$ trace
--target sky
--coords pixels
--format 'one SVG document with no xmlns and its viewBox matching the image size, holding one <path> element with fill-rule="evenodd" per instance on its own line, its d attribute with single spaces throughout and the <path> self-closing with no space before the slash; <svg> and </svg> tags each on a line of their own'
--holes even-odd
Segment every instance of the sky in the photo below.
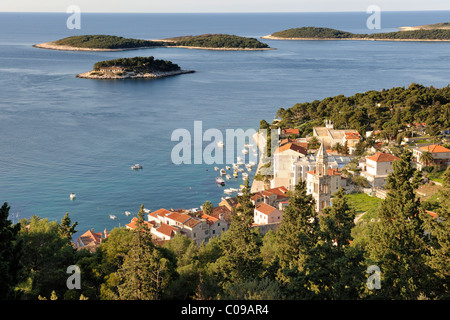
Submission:
<svg viewBox="0 0 450 320">
<path fill-rule="evenodd" d="M 82 12 L 144 12 L 148 13 L 171 12 L 283 12 L 339 12 L 354 11 L 365 12 L 369 6 L 376 5 L 384 11 L 412 11 L 435 10 L 450 10 L 450 0 L 324 0 L 125 0 L 11 0 L 0 0 L 0 12 L 66 12 L 68 7 L 74 5 L 79 7 Z"/>
</svg>

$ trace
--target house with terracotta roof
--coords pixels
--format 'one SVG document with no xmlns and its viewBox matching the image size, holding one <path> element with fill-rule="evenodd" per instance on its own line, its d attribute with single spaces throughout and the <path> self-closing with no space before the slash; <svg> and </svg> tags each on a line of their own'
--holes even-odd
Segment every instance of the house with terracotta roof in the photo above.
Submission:
<svg viewBox="0 0 450 320">
<path fill-rule="evenodd" d="M 280 223 L 282 219 L 283 213 L 283 212 L 268 204 L 263 202 L 256 206 L 254 210 L 254 224 L 259 225 L 278 223 Z"/>
<path fill-rule="evenodd" d="M 282 187 L 288 187 L 292 185 L 292 164 L 298 159 L 307 155 L 307 150 L 299 145 L 294 143 L 286 143 L 275 150 L 273 156 L 273 161 L 272 165 L 273 169 L 273 178 L 271 181 L 271 188 Z"/>
<path fill-rule="evenodd" d="M 446 167 L 450 165 L 450 150 L 440 145 L 436 144 L 431 145 L 423 146 L 413 148 L 413 157 L 418 169 L 422 170 L 427 164 L 422 161 L 421 157 L 425 152 L 429 152 L 432 156 L 433 160 L 428 165 L 435 165 L 439 166 Z"/>
<path fill-rule="evenodd" d="M 365 177 L 372 186 L 376 187 L 385 185 L 387 177 L 392 170 L 392 165 L 394 161 L 400 160 L 401 159 L 389 153 L 384 153 L 379 151 L 372 155 L 361 159 L 359 166 L 362 170 L 360 174 Z"/>
<path fill-rule="evenodd" d="M 217 218 L 200 212 L 201 216 L 199 217 L 195 217 L 185 213 L 182 209 L 177 211 L 161 208 L 161 209 L 148 213 L 146 223 L 152 235 L 158 239 L 167 240 L 171 240 L 176 234 L 182 234 L 192 239 L 198 244 L 204 242 L 208 242 L 210 238 L 215 236 L 228 229 L 228 223 L 223 219 L 223 215 Z M 131 220 L 131 222 L 125 226 L 130 229 L 134 229 L 137 219 L 136 217 Z"/>
<path fill-rule="evenodd" d="M 278 131 L 279 138 L 288 138 L 292 136 L 297 136 L 297 138 L 300 134 L 299 130 L 297 129 L 292 128 L 284 129 L 279 128 Z"/>
<path fill-rule="evenodd" d="M 287 194 L 288 190 L 286 187 L 282 186 L 280 187 L 273 188 L 266 190 L 265 190 L 258 192 L 251 196 L 251 200 L 254 206 L 255 205 L 256 206 L 262 203 L 265 203 L 275 207 L 278 207 L 280 202 L 285 201 L 289 198 Z"/>
<path fill-rule="evenodd" d="M 77 239 L 76 245 L 77 249 L 87 249 L 91 251 L 92 252 L 96 250 L 101 243 L 103 239 L 107 238 L 108 237 L 108 233 L 106 229 L 105 229 L 103 233 L 101 232 L 95 232 L 94 229 L 90 229 L 84 233 L 79 237 Z"/>
<path fill-rule="evenodd" d="M 347 145 L 349 149 L 349 153 L 352 155 L 356 147 L 356 144 L 360 141 L 361 137 L 357 130 L 349 129 L 343 129 L 339 130 L 334 128 L 334 126 L 331 121 L 326 121 L 326 127 L 313 127 L 313 136 L 317 138 L 320 142 L 324 144 L 326 150 L 330 150 L 338 143 L 344 145 L 347 141 Z"/>
</svg>

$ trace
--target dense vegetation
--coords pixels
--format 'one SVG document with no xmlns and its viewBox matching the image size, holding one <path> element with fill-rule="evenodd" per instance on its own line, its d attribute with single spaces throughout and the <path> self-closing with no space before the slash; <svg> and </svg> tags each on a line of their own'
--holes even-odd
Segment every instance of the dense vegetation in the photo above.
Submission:
<svg viewBox="0 0 450 320">
<path fill-rule="evenodd" d="M 142 40 L 129 38 L 125 38 L 117 36 L 105 35 L 83 35 L 79 36 L 73 36 L 58 40 L 54 42 L 57 45 L 61 45 L 74 47 L 79 48 L 106 49 L 114 49 L 133 48 L 146 47 L 165 46 L 166 44 L 160 42 L 156 42 L 147 40 Z"/>
<path fill-rule="evenodd" d="M 74 36 L 55 41 L 55 45 L 62 45 L 80 48 L 105 49 L 120 49 L 163 46 L 183 46 L 198 47 L 221 48 L 254 48 L 270 48 L 267 44 L 261 42 L 257 39 L 225 34 L 203 34 L 205 35 L 191 36 L 185 36 L 166 39 L 171 41 L 158 41 L 144 40 L 105 35 L 90 35 Z"/>
<path fill-rule="evenodd" d="M 276 115 L 282 120 L 274 126 L 285 128 L 298 128 L 304 137 L 312 133 L 313 126 L 324 126 L 324 119 L 332 120 L 336 129 L 356 129 L 363 137 L 367 131 L 382 130 L 386 138 L 395 139 L 400 132 L 405 129 L 407 124 L 420 123 L 427 123 L 426 132 L 432 136 L 437 134 L 442 130 L 450 127 L 450 87 L 436 88 L 432 86 L 428 87 L 414 83 L 407 87 L 398 87 L 377 91 L 373 90 L 347 97 L 340 95 L 310 102 L 298 103 L 288 109 L 280 108 Z M 268 124 L 263 120 L 261 126 L 265 128 Z"/>
<path fill-rule="evenodd" d="M 323 39 L 361 39 L 384 40 L 450 40 L 450 30 L 440 29 L 427 29 L 391 32 L 385 33 L 362 34 L 358 34 L 332 29 L 328 28 L 306 27 L 299 28 L 294 28 L 273 33 L 272 36 L 282 38 L 300 38 Z"/>
<path fill-rule="evenodd" d="M 166 40 L 175 41 L 176 45 L 185 46 L 199 47 L 220 48 L 270 48 L 267 44 L 261 42 L 256 39 L 252 38 L 243 37 L 234 35 L 220 34 L 202 34 L 204 35 L 192 36 L 186 36 L 171 38 Z"/>
<path fill-rule="evenodd" d="M 117 59 L 98 62 L 94 64 L 94 70 L 97 71 L 101 68 L 104 67 L 118 66 L 123 67 L 125 71 L 130 71 L 142 73 L 176 71 L 181 69 L 177 64 L 172 63 L 171 61 L 154 59 L 153 55 L 149 57 L 144 57 L 122 58 Z"/>
<path fill-rule="evenodd" d="M 387 179 L 388 196 L 380 202 L 376 219 L 358 227 L 354 225 L 355 209 L 350 205 L 343 189 L 335 193 L 332 206 L 325 209 L 324 214 L 319 216 L 315 211 L 313 198 L 307 194 L 305 182 L 300 182 L 296 187 L 285 210 L 281 224 L 276 232 L 270 231 L 264 236 L 250 226 L 253 221 L 253 207 L 247 187 L 239 200 L 238 214 L 233 216 L 231 228 L 206 244 L 198 246 L 186 236 L 179 235 L 162 246 L 154 244 L 146 225 L 143 205 L 139 211 L 136 230 L 115 227 L 95 252 L 72 249 L 71 242 L 77 223 L 72 223 L 67 213 L 59 223 L 34 216 L 14 224 L 8 219 L 9 206 L 5 203 L 0 209 L 0 299 L 88 299 L 92 300 L 197 299 L 246 299 L 250 300 L 303 299 L 339 300 L 354 299 L 449 299 L 449 281 L 450 273 L 448 261 L 450 238 L 450 168 L 443 176 L 443 185 L 435 208 L 436 218 L 426 213 L 415 193 L 421 174 L 410 165 L 411 152 L 405 151 L 393 166 L 393 171 Z M 68 288 L 66 281 L 70 275 L 66 270 L 69 265 L 79 266 L 82 276 L 79 290 Z M 373 278 L 369 266 L 381 270 L 378 284 Z"/>
</svg>

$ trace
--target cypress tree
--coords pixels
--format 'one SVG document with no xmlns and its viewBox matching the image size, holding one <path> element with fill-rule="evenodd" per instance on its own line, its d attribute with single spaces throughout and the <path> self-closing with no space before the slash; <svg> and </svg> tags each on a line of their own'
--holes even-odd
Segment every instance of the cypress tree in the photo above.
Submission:
<svg viewBox="0 0 450 320">
<path fill-rule="evenodd" d="M 305 281 L 305 264 L 312 248 L 317 243 L 319 227 L 317 214 L 315 210 L 315 202 L 312 197 L 306 193 L 306 182 L 300 181 L 295 187 L 295 191 L 290 199 L 287 207 L 285 208 L 282 221 L 276 233 L 277 241 L 276 255 L 279 261 L 279 268 L 277 278 L 284 286 L 288 296 L 295 298 L 304 297 L 307 285 Z"/>
<path fill-rule="evenodd" d="M 408 149 L 401 154 L 401 159 L 393 162 L 393 171 L 388 175 L 386 186 L 388 192 L 378 211 L 379 220 L 375 225 L 368 244 L 369 261 L 381 269 L 381 289 L 376 291 L 374 295 L 387 299 L 416 299 L 427 294 L 427 284 L 430 268 L 425 265 L 425 257 L 427 253 L 427 249 L 424 239 L 423 221 L 419 215 L 420 203 L 415 194 L 420 178 L 420 173 L 411 166 L 411 153 Z"/>
</svg>

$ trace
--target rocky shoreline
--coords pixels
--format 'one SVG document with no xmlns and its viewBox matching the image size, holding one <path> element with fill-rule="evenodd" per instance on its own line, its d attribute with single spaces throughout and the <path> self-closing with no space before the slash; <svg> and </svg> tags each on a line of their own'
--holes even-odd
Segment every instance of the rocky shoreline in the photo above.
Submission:
<svg viewBox="0 0 450 320">
<path fill-rule="evenodd" d="M 81 78 L 89 79 L 110 80 L 133 79 L 154 79 L 173 76 L 183 74 L 194 73 L 194 70 L 181 70 L 165 72 L 140 73 L 131 72 L 115 73 L 106 73 L 92 70 L 88 72 L 76 75 L 76 77 Z"/>
</svg>

